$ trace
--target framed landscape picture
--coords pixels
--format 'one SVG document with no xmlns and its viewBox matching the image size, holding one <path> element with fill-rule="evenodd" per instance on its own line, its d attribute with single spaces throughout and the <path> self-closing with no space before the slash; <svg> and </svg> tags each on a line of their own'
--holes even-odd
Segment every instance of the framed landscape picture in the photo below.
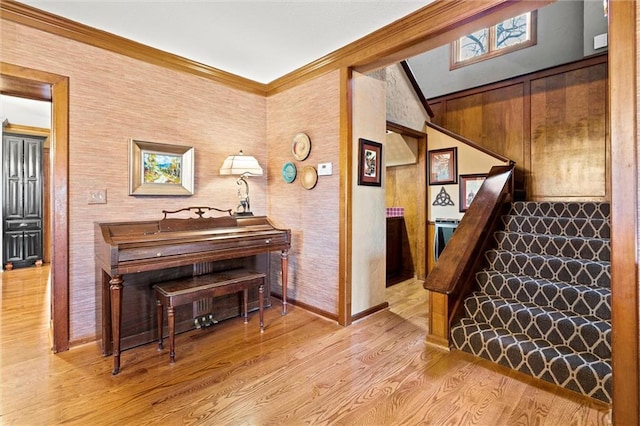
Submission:
<svg viewBox="0 0 640 426">
<path fill-rule="evenodd" d="M 450 148 L 441 149 L 429 151 L 429 185 L 457 184 L 457 147 L 452 147 Z"/>
<path fill-rule="evenodd" d="M 142 141 L 131 139 L 129 145 L 130 156 L 129 171 L 129 195 L 193 195 L 194 189 L 194 148 L 189 146 L 174 145 Z"/>
</svg>

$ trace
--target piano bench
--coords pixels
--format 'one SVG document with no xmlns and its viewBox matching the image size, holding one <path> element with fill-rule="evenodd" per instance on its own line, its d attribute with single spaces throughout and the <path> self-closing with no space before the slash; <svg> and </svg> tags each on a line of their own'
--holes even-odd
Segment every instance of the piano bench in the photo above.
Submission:
<svg viewBox="0 0 640 426">
<path fill-rule="evenodd" d="M 202 275 L 189 277 L 157 283 L 153 287 L 156 295 L 158 349 L 163 349 L 163 316 L 164 306 L 167 306 L 168 334 L 170 349 L 170 362 L 175 363 L 175 322 L 174 307 L 195 302 L 202 299 L 243 292 L 243 312 L 244 322 L 248 324 L 248 290 L 253 287 L 258 286 L 259 292 L 259 309 L 260 333 L 264 332 L 264 294 L 265 274 L 242 269 L 233 269 Z"/>
</svg>

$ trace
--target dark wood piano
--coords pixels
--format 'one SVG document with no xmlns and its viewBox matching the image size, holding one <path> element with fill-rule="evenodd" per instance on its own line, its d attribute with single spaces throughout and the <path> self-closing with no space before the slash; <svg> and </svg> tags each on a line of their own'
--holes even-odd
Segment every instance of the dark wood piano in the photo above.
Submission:
<svg viewBox="0 0 640 426">
<path fill-rule="evenodd" d="M 156 221 L 144 221 L 95 223 L 95 248 L 96 280 L 102 291 L 102 351 L 104 356 L 113 354 L 114 362 L 113 374 L 118 374 L 120 366 L 121 340 L 127 340 L 130 347 L 153 341 L 153 320 L 155 309 L 155 301 L 151 300 L 151 286 L 156 282 L 183 276 L 198 275 L 221 269 L 237 267 L 239 263 L 254 262 L 251 268 L 265 269 L 269 278 L 269 252 L 280 251 L 282 284 L 282 315 L 287 313 L 287 282 L 288 252 L 291 240 L 291 230 L 276 228 L 266 216 L 233 216 L 229 210 L 226 216 L 208 217 L 212 211 L 223 211 L 208 207 L 191 207 L 171 212 L 165 210 L 163 219 Z M 183 331 L 186 327 L 194 328 L 192 312 L 184 312 Z M 125 328 L 130 336 L 122 336 L 123 316 L 127 316 Z M 255 261 L 259 254 L 267 260 Z M 266 296 L 270 294 L 271 287 L 267 286 Z M 186 214 L 190 217 L 173 217 Z M 130 294 L 131 304 L 126 298 Z M 239 312 L 239 308 L 230 312 Z"/>
</svg>

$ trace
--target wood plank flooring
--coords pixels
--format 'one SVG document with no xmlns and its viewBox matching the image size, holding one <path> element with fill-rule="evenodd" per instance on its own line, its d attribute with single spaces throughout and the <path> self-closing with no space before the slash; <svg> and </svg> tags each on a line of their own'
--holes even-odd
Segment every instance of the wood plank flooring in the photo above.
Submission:
<svg viewBox="0 0 640 426">
<path fill-rule="evenodd" d="M 260 335 L 257 313 L 252 313 L 246 326 L 240 318 L 224 321 L 208 329 L 184 333 L 176 337 L 176 363 L 170 366 L 167 348 L 159 353 L 154 343 L 123 352 L 121 374 L 111 376 L 112 358 L 101 356 L 97 343 L 87 344 L 59 354 L 51 354 L 49 340 L 48 266 L 1 272 L 0 357 L 1 378 L 0 421 L 1 425 L 50 425 L 61 424 L 88 425 L 202 424 L 209 425 L 361 425 L 611 425 L 609 407 L 457 351 L 445 352 L 424 345 L 427 325 L 426 294 L 419 282 L 409 280 L 386 289 L 390 308 L 365 318 L 346 328 L 294 306 L 284 318 L 277 302 L 265 312 L 265 332 Z"/>
</svg>

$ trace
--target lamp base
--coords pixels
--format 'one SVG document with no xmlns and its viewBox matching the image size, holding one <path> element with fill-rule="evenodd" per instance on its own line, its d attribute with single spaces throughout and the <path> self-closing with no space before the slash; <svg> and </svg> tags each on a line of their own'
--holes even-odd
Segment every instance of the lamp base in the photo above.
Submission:
<svg viewBox="0 0 640 426">
<path fill-rule="evenodd" d="M 253 216 L 253 213 L 251 212 L 235 212 L 234 211 L 233 216 Z"/>
</svg>

